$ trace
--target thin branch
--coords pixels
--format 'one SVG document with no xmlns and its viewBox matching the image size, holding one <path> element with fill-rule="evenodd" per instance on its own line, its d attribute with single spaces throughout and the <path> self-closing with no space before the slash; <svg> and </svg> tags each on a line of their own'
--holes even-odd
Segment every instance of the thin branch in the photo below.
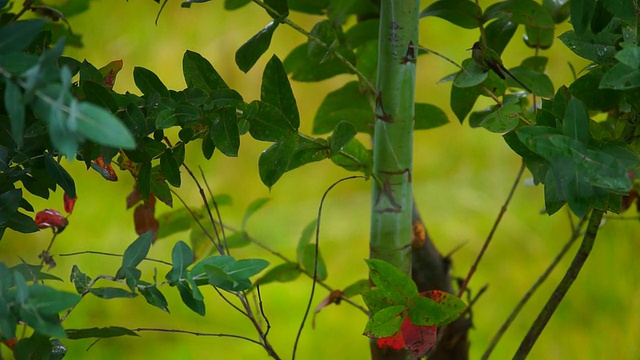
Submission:
<svg viewBox="0 0 640 360">
<path fill-rule="evenodd" d="M 458 297 L 461 297 L 465 290 L 471 278 L 475 272 L 479 263 L 487 249 L 494 235 L 503 216 L 506 212 L 508 206 L 513 196 L 523 174 L 525 168 L 525 164 L 523 159 L 518 173 L 512 186 L 507 198 L 500 211 L 497 217 L 489 234 L 484 243 L 482 248 L 475 261 L 471 267 L 467 276 L 462 284 L 458 293 Z"/>
<path fill-rule="evenodd" d="M 577 277 L 592 249 L 604 214 L 603 210 L 594 209 L 591 213 L 585 234 L 582 242 L 569 268 L 533 324 L 525 337 L 522 341 L 513 359 L 519 360 L 525 359 L 560 303 Z"/>
<path fill-rule="evenodd" d="M 87 251 L 83 251 L 68 253 L 58 254 L 58 256 L 63 257 L 70 256 L 74 256 L 86 254 L 90 254 L 107 256 L 118 257 L 123 257 L 123 255 L 121 254 L 97 251 L 85 250 Z M 165 261 L 152 258 L 145 258 L 142 260 L 146 261 L 160 263 L 168 266 L 172 266 L 172 263 Z"/>
<path fill-rule="evenodd" d="M 588 218 L 586 216 L 581 219 L 577 225 L 573 227 L 571 236 L 560 251 L 546 269 L 525 294 L 512 311 L 507 319 L 494 336 L 481 359 L 488 359 L 491 353 L 503 335 L 511 324 L 515 319 L 524 306 L 537 290 L 546 280 L 551 273 L 570 249 L 574 242 L 580 237 L 582 228 Z"/>
<path fill-rule="evenodd" d="M 213 242 L 216 247 L 221 255 L 225 254 L 223 245 L 217 230 L 216 224 L 214 219 L 203 189 L 195 176 L 188 166 L 184 162 L 182 165 L 187 171 L 199 190 L 199 193 L 202 199 L 207 210 L 208 215 L 211 223 L 214 229 L 214 232 L 218 243 Z"/>
<path fill-rule="evenodd" d="M 297 348 L 301 334 L 312 305 L 316 284 L 318 281 L 317 277 L 318 267 L 319 245 L 320 234 L 321 218 L 324 202 L 329 192 L 337 185 L 345 181 L 355 179 L 368 179 L 364 176 L 360 175 L 355 175 L 353 176 L 345 177 L 333 183 L 323 194 L 318 210 L 315 238 L 315 241 L 314 272 L 313 273 L 311 291 L 305 312 L 296 336 L 293 349 L 292 359 L 295 359 Z"/>
<path fill-rule="evenodd" d="M 203 171 L 201 167 L 199 167 L 203 181 L 208 192 L 215 209 L 218 221 L 221 226 L 222 240 L 223 238 L 226 253 L 230 255 L 230 251 L 228 245 L 227 238 L 225 233 L 224 224 L 222 220 L 218 205 L 216 200 L 207 181 Z M 205 206 L 209 206 L 206 203 Z M 215 229 L 215 222 L 214 224 L 213 223 Z"/>
<path fill-rule="evenodd" d="M 231 334 L 219 333 L 207 333 L 191 331 L 175 329 L 153 328 L 147 328 L 139 327 L 141 328 L 128 329 L 135 332 L 159 332 L 176 333 L 187 334 L 196 336 L 215 337 L 223 337 L 240 339 L 262 346 L 260 342 L 250 338 L 244 336 Z"/>
<path fill-rule="evenodd" d="M 106 279 L 104 280 L 116 281 L 114 277 L 105 275 L 100 275 L 93 279 L 80 295 L 81 296 L 81 300 L 88 294 L 89 294 L 91 290 L 99 280 Z M 78 302 L 69 308 L 61 317 L 59 322 L 62 323 L 66 319 L 79 303 L 79 300 Z"/>
<path fill-rule="evenodd" d="M 177 197 L 193 218 L 207 237 L 208 237 L 214 246 L 223 254 L 223 251 L 220 244 L 216 243 L 215 239 L 214 238 L 208 231 L 200 221 L 195 213 L 186 203 L 182 198 L 175 190 L 171 189 L 169 190 Z"/>
</svg>

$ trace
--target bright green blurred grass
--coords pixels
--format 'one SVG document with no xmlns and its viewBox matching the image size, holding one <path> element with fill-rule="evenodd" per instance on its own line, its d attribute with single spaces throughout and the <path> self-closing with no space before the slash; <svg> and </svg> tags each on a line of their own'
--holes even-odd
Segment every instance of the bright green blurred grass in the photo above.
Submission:
<svg viewBox="0 0 640 360">
<path fill-rule="evenodd" d="M 224 12 L 221 0 L 182 10 L 178 1 L 169 1 L 157 27 L 153 23 L 158 5 L 148 1 L 93 2 L 91 11 L 71 20 L 74 31 L 84 34 L 85 49 L 68 49 L 68 54 L 101 66 L 114 59 L 125 60 L 116 84 L 117 91 L 135 91 L 132 75 L 133 66 L 143 66 L 157 73 L 170 89 L 185 88 L 180 66 L 183 53 L 188 49 L 201 53 L 213 64 L 225 80 L 249 101 L 258 98 L 261 71 L 273 52 L 282 58 L 305 38 L 284 26 L 275 34 L 273 46 L 246 76 L 237 69 L 233 60 L 235 50 L 270 20 L 256 5 L 234 12 Z M 435 84 L 441 78 L 457 70 L 447 62 L 430 55 L 419 58 L 418 101 L 437 104 L 447 111 L 452 123 L 442 128 L 416 133 L 414 181 L 416 199 L 438 248 L 445 254 L 464 244 L 453 256 L 455 275 L 464 276 L 479 250 L 507 194 L 520 163 L 498 135 L 459 124 L 449 109 L 449 84 Z M 637 338 L 640 333 L 640 276 L 635 258 L 638 248 L 638 226 L 633 222 L 609 221 L 603 228 L 585 268 L 531 353 L 531 359 L 639 359 Z M 473 292 L 488 284 L 489 288 L 472 309 L 475 329 L 471 331 L 471 358 L 478 358 L 511 309 L 552 259 L 570 235 L 566 212 L 550 217 L 538 214 L 543 205 L 541 188 L 520 186 L 491 246 L 470 285 Z M 245 207 L 256 198 L 269 197 L 273 200 L 249 221 L 250 234 L 292 259 L 302 228 L 315 217 L 322 192 L 334 181 L 348 174 L 327 162 L 309 165 L 285 175 L 270 192 L 258 181 L 257 158 L 268 145 L 243 137 L 239 159 L 230 159 L 216 153 L 210 162 L 203 159 L 197 145 L 190 148 L 188 163 L 193 170 L 201 165 L 214 192 L 232 195 L 233 205 L 221 208 L 224 221 L 238 228 Z M 125 198 L 134 184 L 127 174 L 120 172 L 120 182 L 109 183 L 76 161 L 68 164 L 77 183 L 79 199 L 68 228 L 57 238 L 53 254 L 91 249 L 121 253 L 134 238 L 132 211 L 125 211 Z M 148 306 L 142 298 L 106 301 L 87 296 L 64 324 L 70 328 L 101 326 L 156 327 L 255 336 L 248 322 L 218 299 L 214 292 L 206 290 L 207 314 L 203 319 L 183 306 L 175 289 L 162 289 L 169 299 L 170 315 Z M 339 289 L 367 276 L 363 259 L 368 256 L 369 182 L 353 181 L 338 186 L 329 196 L 322 221 L 321 248 L 329 269 L 328 283 Z M 67 342 L 69 359 L 197 358 L 234 359 L 267 358 L 262 348 L 240 340 L 172 334 L 141 333 L 142 338 L 107 339 L 96 344 L 87 354 L 84 350 L 92 341 Z M 298 351 L 299 359 L 368 358 L 368 343 L 361 334 L 367 318 L 346 304 L 324 309 L 316 320 L 316 330 L 306 327 Z M 265 311 L 271 323 L 270 341 L 282 357 L 289 357 L 310 289 L 310 281 L 302 278 L 293 283 L 269 285 L 262 289 Z M 470 54 L 464 50 L 477 39 L 477 31 L 464 30 L 430 17 L 422 22 L 421 43 L 460 62 Z M 524 309 L 496 349 L 493 358 L 509 358 L 571 260 L 566 259 Z M 25 236 L 8 231 L 0 245 L 0 258 L 11 265 L 18 262 L 18 255 L 30 263 L 38 263 L 37 254 L 49 244 L 50 232 Z M 310 132 L 312 118 L 324 95 L 352 79 L 342 76 L 317 84 L 293 83 L 305 132 Z M 66 280 L 74 263 L 90 276 L 115 273 L 120 259 L 85 255 L 65 258 L 55 256 L 59 266 L 51 272 Z M 586 64 L 568 52 L 558 42 L 551 53 L 548 72 L 556 86 L 572 81 L 567 60 L 579 69 Z M 185 233 L 155 243 L 149 256 L 169 260 L 174 242 L 189 239 Z M 515 39 L 503 61 L 513 67 L 532 52 Z M 35 209 L 62 208 L 60 191 L 47 200 L 32 198 Z M 233 252 L 236 257 L 265 257 L 277 265 L 278 260 L 253 246 Z M 200 204 L 193 186 L 186 185 L 178 191 L 192 207 Z M 292 19 L 309 29 L 318 18 L 293 14 Z M 142 276 L 150 280 L 154 267 L 145 263 Z M 320 288 L 314 300 L 314 306 L 328 293 Z M 158 267 L 160 279 L 169 269 Z M 67 282 L 59 287 L 74 291 Z M 159 205 L 158 213 L 170 210 Z"/>
</svg>

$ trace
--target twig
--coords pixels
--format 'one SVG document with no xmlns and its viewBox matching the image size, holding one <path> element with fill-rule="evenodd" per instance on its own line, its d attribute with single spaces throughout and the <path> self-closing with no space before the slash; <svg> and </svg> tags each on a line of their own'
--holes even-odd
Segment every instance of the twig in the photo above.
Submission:
<svg viewBox="0 0 640 360">
<path fill-rule="evenodd" d="M 123 255 L 122 254 L 118 254 L 106 252 L 86 250 L 87 251 L 83 251 L 68 253 L 59 254 L 57 255 L 61 257 L 72 256 L 87 254 L 101 255 L 106 256 L 119 257 L 123 257 Z M 142 260 L 146 261 L 160 263 L 168 266 L 172 266 L 172 263 L 165 261 L 152 258 L 145 258 Z"/>
<path fill-rule="evenodd" d="M 318 267 L 319 245 L 321 219 L 322 211 L 325 199 L 330 191 L 339 184 L 345 181 L 355 179 L 368 179 L 364 176 L 360 175 L 355 175 L 353 176 L 345 177 L 333 183 L 323 194 L 318 210 L 315 238 L 315 241 L 314 272 L 313 273 L 311 291 L 305 312 L 301 323 L 297 333 L 293 348 L 292 359 L 295 359 L 297 348 L 301 334 L 312 305 L 316 284 L 318 280 L 317 277 Z"/>
<path fill-rule="evenodd" d="M 475 261 L 471 267 L 467 276 L 462 284 L 458 293 L 458 297 L 462 296 L 471 278 L 475 272 L 479 263 L 487 249 L 492 239 L 503 216 L 506 213 L 507 207 L 511 200 L 514 194 L 520 180 L 523 174 L 525 168 L 525 164 L 523 159 L 518 173 L 512 186 L 508 196 L 499 213 L 495 221 L 491 230 L 484 243 L 482 248 Z"/>
<path fill-rule="evenodd" d="M 217 230 L 216 224 L 214 219 L 203 189 L 195 176 L 188 166 L 184 162 L 182 165 L 187 171 L 199 190 L 199 193 L 202 199 L 207 210 L 208 215 L 211 223 L 213 227 L 216 238 L 218 242 L 217 244 L 214 242 L 220 254 L 223 255 L 225 254 L 223 245 Z"/>
<path fill-rule="evenodd" d="M 223 238 L 225 249 L 227 254 L 230 255 L 230 251 L 228 245 L 227 238 L 225 233 L 224 224 L 222 220 L 218 205 L 216 200 L 207 181 L 203 171 L 201 167 L 199 167 L 203 181 L 206 187 L 214 207 L 218 221 L 221 226 L 222 240 Z M 205 206 L 209 206 L 206 203 Z M 215 222 L 214 224 L 213 223 L 215 229 Z"/>
<path fill-rule="evenodd" d="M 518 303 L 502 326 L 494 336 L 484 353 L 481 359 L 488 359 L 491 353 L 503 335 L 524 306 L 537 290 L 545 281 L 558 264 L 581 234 L 581 230 L 587 219 L 587 217 L 583 217 L 576 226 L 573 227 L 571 235 L 569 239 L 547 268 L 535 282 Z"/>
<path fill-rule="evenodd" d="M 214 238 L 208 231 L 200 221 L 195 213 L 186 203 L 178 193 L 172 189 L 169 190 L 177 197 L 193 218 L 207 237 L 208 237 L 214 246 L 223 254 L 223 251 L 221 247 L 221 244 L 217 243 L 216 242 Z"/>
<path fill-rule="evenodd" d="M 553 314 L 575 280 L 589 255 L 593 247 L 604 212 L 601 210 L 593 209 L 590 216 L 586 231 L 584 235 L 582 243 L 569 268 L 533 324 L 525 337 L 522 341 L 513 359 L 519 360 L 526 358 L 535 343 Z"/>
<path fill-rule="evenodd" d="M 215 337 L 224 337 L 240 339 L 262 346 L 260 342 L 250 338 L 244 336 L 231 334 L 219 333 L 207 333 L 176 329 L 154 328 L 147 328 L 139 327 L 141 328 L 128 329 L 135 332 L 161 332 L 176 333 L 187 334 L 196 336 Z"/>
<path fill-rule="evenodd" d="M 105 275 L 100 275 L 93 279 L 80 295 L 82 300 L 87 294 L 91 292 L 91 290 L 96 283 L 100 280 L 103 279 L 112 281 L 116 281 L 114 277 L 109 276 Z M 66 319 L 79 303 L 79 300 L 78 302 L 69 308 L 61 317 L 59 322 L 62 323 Z"/>
</svg>

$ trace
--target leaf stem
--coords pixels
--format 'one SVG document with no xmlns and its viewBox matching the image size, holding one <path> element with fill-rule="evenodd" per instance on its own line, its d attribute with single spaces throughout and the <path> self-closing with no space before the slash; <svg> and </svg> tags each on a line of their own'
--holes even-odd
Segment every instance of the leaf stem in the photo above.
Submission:
<svg viewBox="0 0 640 360">
<path fill-rule="evenodd" d="M 564 297 L 577 277 L 592 249 L 604 214 L 603 210 L 593 209 L 590 216 L 586 231 L 583 238 L 581 245 L 565 275 L 532 325 L 519 347 L 513 358 L 517 360 L 525 359 L 553 314 Z"/>
</svg>

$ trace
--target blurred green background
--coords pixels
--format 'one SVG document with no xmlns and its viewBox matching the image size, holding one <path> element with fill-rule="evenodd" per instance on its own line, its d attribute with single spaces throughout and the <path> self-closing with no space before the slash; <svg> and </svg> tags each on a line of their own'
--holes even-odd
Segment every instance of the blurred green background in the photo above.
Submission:
<svg viewBox="0 0 640 360">
<path fill-rule="evenodd" d="M 271 48 L 247 75 L 239 71 L 233 62 L 235 50 L 271 20 L 261 9 L 252 4 L 234 12 L 224 11 L 222 0 L 180 9 L 180 1 L 169 1 L 156 26 L 153 21 L 160 6 L 151 0 L 128 1 L 93 1 L 88 12 L 70 19 L 74 32 L 83 34 L 84 49 L 67 48 L 67 55 L 101 66 L 119 58 L 125 62 L 116 82 L 115 90 L 138 92 L 132 80 L 133 66 L 143 66 L 155 72 L 170 89 L 184 89 L 181 67 L 182 54 L 189 48 L 208 59 L 231 87 L 238 90 L 247 102 L 259 98 L 261 71 L 273 52 L 282 59 L 306 38 L 283 25 L 276 33 Z M 420 57 L 417 100 L 438 105 L 450 116 L 451 124 L 434 130 L 416 132 L 413 182 L 417 201 L 431 236 L 444 255 L 460 247 L 452 256 L 454 275 L 464 276 L 481 247 L 517 173 L 520 162 L 498 135 L 460 125 L 449 108 L 450 83 L 437 84 L 438 80 L 457 70 L 444 60 L 431 55 Z M 531 353 L 530 359 L 640 359 L 640 274 L 637 264 L 639 226 L 633 221 L 608 220 L 601 230 L 590 259 Z M 553 217 L 539 214 L 543 206 L 542 188 L 520 185 L 498 232 L 470 285 L 472 291 L 489 286 L 472 310 L 475 329 L 471 330 L 471 358 L 478 358 L 514 306 L 569 238 L 570 228 L 565 208 Z M 221 208 L 224 222 L 239 228 L 246 205 L 257 198 L 268 197 L 272 200 L 249 221 L 249 234 L 294 260 L 296 243 L 304 226 L 314 219 L 322 192 L 336 180 L 349 174 L 327 161 L 310 165 L 286 174 L 270 191 L 260 183 L 257 168 L 258 156 L 269 145 L 243 137 L 239 158 L 227 158 L 217 152 L 210 161 L 203 160 L 197 143 L 190 148 L 187 163 L 193 170 L 202 167 L 215 194 L 230 194 L 233 204 Z M 106 182 L 95 171 L 86 171 L 82 163 L 63 161 L 76 180 L 78 199 L 69 227 L 57 238 L 52 254 L 91 250 L 121 253 L 135 238 L 132 210 L 125 211 L 125 198 L 134 185 L 129 175 L 119 171 L 120 182 Z M 206 289 L 207 316 L 200 317 L 183 306 L 175 289 L 161 289 L 168 298 L 171 315 L 147 305 L 143 298 L 103 300 L 88 295 L 65 322 L 67 328 L 114 326 L 175 328 L 203 332 L 255 335 L 248 321 Z M 328 196 L 322 220 L 321 249 L 329 270 L 328 284 L 339 289 L 367 276 L 364 260 L 367 256 L 371 183 L 357 180 L 341 184 Z M 85 352 L 92 340 L 66 341 L 69 359 L 107 359 L 176 358 L 253 359 L 268 358 L 260 347 L 242 340 L 144 332 L 140 338 L 104 339 Z M 300 359 L 367 359 L 369 342 L 361 335 L 367 317 L 347 304 L 327 308 L 318 315 L 314 330 L 308 321 L 297 352 Z M 303 277 L 292 283 L 263 286 L 264 309 L 273 327 L 268 337 L 281 357 L 289 358 L 310 290 L 310 280 Z M 460 29 L 440 19 L 428 18 L 421 21 L 421 44 L 460 62 L 471 55 L 465 50 L 478 39 L 478 31 Z M 509 359 L 571 260 L 565 259 L 525 308 L 498 345 L 491 358 Z M 21 258 L 30 263 L 39 263 L 37 255 L 49 245 L 50 231 L 25 236 L 8 230 L 0 244 L 0 260 L 14 266 Z M 324 96 L 354 77 L 341 76 L 319 83 L 292 83 L 302 118 L 301 131 L 310 133 L 313 116 Z M 69 257 L 55 257 L 59 265 L 51 273 L 67 280 L 74 264 L 90 276 L 116 273 L 120 259 L 91 255 Z M 556 41 L 552 49 L 541 54 L 550 57 L 548 72 L 556 88 L 573 81 L 568 62 L 580 70 L 587 64 Z M 534 53 L 523 44 L 520 29 L 502 59 L 508 68 Z M 177 240 L 189 241 L 187 232 L 157 241 L 148 256 L 169 261 L 171 249 Z M 199 196 L 186 176 L 178 193 L 192 206 L 200 206 Z M 47 200 L 31 198 L 35 209 L 62 208 L 62 192 L 57 192 Z M 254 246 L 233 251 L 235 257 L 264 257 L 276 265 L 280 261 Z M 293 13 L 291 19 L 309 29 L 321 18 Z M 151 280 L 154 264 L 144 264 L 143 279 Z M 313 302 L 317 305 L 328 293 L 320 288 Z M 71 283 L 55 285 L 73 293 Z M 158 267 L 158 276 L 162 278 L 169 268 Z M 570 28 L 566 23 L 557 30 L 557 36 Z M 171 210 L 160 203 L 157 213 Z M 478 108 L 491 104 L 485 100 Z"/>
</svg>

